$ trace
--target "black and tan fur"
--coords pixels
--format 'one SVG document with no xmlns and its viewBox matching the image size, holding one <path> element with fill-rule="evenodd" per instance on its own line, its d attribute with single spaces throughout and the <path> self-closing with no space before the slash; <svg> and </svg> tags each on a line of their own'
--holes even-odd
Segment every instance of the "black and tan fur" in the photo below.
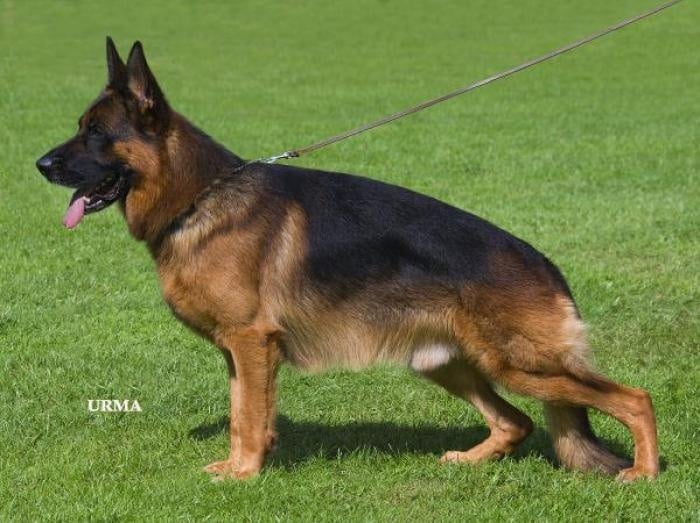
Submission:
<svg viewBox="0 0 700 523">
<path fill-rule="evenodd" d="M 619 385 L 595 373 L 588 362 L 585 330 L 566 282 L 556 267 L 529 245 L 484 220 L 423 195 L 361 177 L 279 165 L 252 164 L 242 168 L 243 160 L 219 145 L 170 108 L 146 62 L 141 45 L 136 42 L 125 65 L 108 38 L 109 84 L 80 120 L 79 134 L 38 161 L 41 171 L 52 181 L 77 188 L 93 211 L 118 200 L 132 236 L 148 245 L 157 267 L 164 298 L 178 318 L 218 347 L 227 360 L 231 391 L 230 456 L 205 468 L 216 475 L 244 478 L 258 473 L 277 437 L 275 430 L 275 375 L 282 361 L 313 371 L 339 366 L 358 370 L 379 361 L 405 365 L 472 404 L 483 414 L 491 435 L 470 450 L 446 452 L 442 461 L 474 463 L 501 457 L 513 451 L 533 429 L 530 418 L 497 395 L 493 383 L 543 401 L 558 456 L 565 467 L 614 473 L 624 480 L 657 476 L 659 465 L 655 421 L 650 396 L 644 391 Z M 602 447 L 591 431 L 586 411 L 589 406 L 612 416 L 628 427 L 635 441 L 634 462 L 630 467 Z"/>
</svg>

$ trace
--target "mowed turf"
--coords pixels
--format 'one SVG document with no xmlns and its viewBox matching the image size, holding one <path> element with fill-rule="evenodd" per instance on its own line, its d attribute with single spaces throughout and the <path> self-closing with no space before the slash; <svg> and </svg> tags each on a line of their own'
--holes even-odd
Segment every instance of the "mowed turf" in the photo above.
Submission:
<svg viewBox="0 0 700 523">
<path fill-rule="evenodd" d="M 689 0 L 661 15 L 528 72 L 295 162 L 299 165 L 358 173 L 420 191 L 481 215 L 525 239 L 552 258 L 566 274 L 588 325 L 599 368 L 616 380 L 650 390 L 658 418 L 663 471 L 657 481 L 622 485 L 608 478 L 556 469 L 548 436 L 540 427 L 512 458 L 476 467 L 438 464 L 442 451 L 470 447 L 488 434 L 475 410 L 400 368 L 378 368 L 359 374 L 337 371 L 312 377 L 284 367 L 280 380 L 280 447 L 259 479 L 213 483 L 200 467 L 228 453 L 228 396 L 225 366 L 219 352 L 178 324 L 161 301 L 153 265 L 144 247 L 130 238 L 117 208 L 89 217 L 73 232 L 59 224 L 71 191 L 47 184 L 34 168 L 35 158 L 76 131 L 77 118 L 105 82 L 104 37 L 112 34 L 124 56 L 135 38 L 142 40 L 152 66 L 173 106 L 243 157 L 257 157 L 311 142 L 513 65 L 654 5 L 650 0 L 555 2 L 542 0 L 421 2 L 415 1 L 172 3 L 0 2 L 0 520 L 373 520 L 698 520 L 700 472 L 699 252 L 698 127 L 700 120 L 700 5 Z M 596 414 L 595 429 L 618 453 L 631 453 L 627 430 L 610 419 Z M 137 399 L 144 412 L 128 414 L 87 413 L 88 398 Z M 506 395 L 543 426 L 538 402 Z"/>
</svg>

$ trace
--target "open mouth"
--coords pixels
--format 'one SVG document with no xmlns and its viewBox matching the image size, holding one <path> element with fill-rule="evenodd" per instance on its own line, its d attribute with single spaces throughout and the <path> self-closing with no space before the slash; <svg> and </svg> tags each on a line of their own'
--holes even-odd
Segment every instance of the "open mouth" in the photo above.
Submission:
<svg viewBox="0 0 700 523">
<path fill-rule="evenodd" d="M 129 187 L 127 177 L 123 175 L 111 174 L 106 177 L 95 186 L 76 190 L 72 196 L 67 210 L 63 220 L 64 226 L 71 229 L 77 226 L 85 215 L 102 210 L 125 195 Z"/>
</svg>

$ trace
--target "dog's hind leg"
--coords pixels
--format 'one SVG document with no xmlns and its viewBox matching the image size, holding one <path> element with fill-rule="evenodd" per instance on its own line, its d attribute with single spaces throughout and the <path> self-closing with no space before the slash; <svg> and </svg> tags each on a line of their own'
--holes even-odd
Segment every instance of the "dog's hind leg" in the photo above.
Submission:
<svg viewBox="0 0 700 523">
<path fill-rule="evenodd" d="M 444 388 L 453 395 L 471 402 L 484 418 L 490 429 L 490 434 L 484 441 L 465 451 L 447 451 L 441 459 L 444 462 L 468 462 L 475 463 L 500 458 L 513 452 L 519 443 L 523 441 L 532 431 L 533 425 L 529 417 L 500 397 L 480 372 L 463 360 L 455 360 L 435 369 L 421 371 L 421 374 Z"/>
<path fill-rule="evenodd" d="M 629 481 L 642 477 L 655 478 L 659 472 L 659 462 L 655 417 L 649 393 L 617 384 L 595 373 L 588 362 L 584 326 L 570 298 L 535 286 L 531 282 L 499 292 L 493 289 L 472 297 L 468 307 L 455 317 L 455 336 L 464 348 L 466 358 L 491 380 L 513 391 L 544 401 L 549 425 L 559 460 L 568 468 L 599 471 L 617 475 L 622 481 Z M 634 466 L 627 468 L 625 462 L 608 451 L 596 438 L 591 428 L 585 410 L 589 406 L 615 418 L 631 431 L 635 443 Z M 474 305 L 477 301 L 481 305 L 477 313 Z"/>
<path fill-rule="evenodd" d="M 655 416 L 649 394 L 645 391 L 620 385 L 592 373 L 586 379 L 569 374 L 550 376 L 510 369 L 502 373 L 499 381 L 512 390 L 540 399 L 560 409 L 570 406 L 592 407 L 615 418 L 627 427 L 632 434 L 635 445 L 634 462 L 633 466 L 619 471 L 618 478 L 625 482 L 644 477 L 654 479 L 659 473 L 659 460 Z M 550 426 L 557 425 L 566 418 L 559 416 Z M 583 434 L 587 437 L 578 439 L 590 439 L 590 435 Z M 579 446 L 584 441 L 578 441 Z"/>
</svg>

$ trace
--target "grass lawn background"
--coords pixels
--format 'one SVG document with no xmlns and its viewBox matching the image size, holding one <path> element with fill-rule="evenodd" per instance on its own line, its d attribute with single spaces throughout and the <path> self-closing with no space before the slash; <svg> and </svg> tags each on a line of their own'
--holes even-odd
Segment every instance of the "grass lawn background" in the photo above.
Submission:
<svg viewBox="0 0 700 523">
<path fill-rule="evenodd" d="M 74 232 L 59 225 L 71 191 L 47 184 L 33 167 L 36 157 L 74 133 L 78 117 L 105 82 L 104 36 L 113 35 L 124 57 L 134 39 L 142 39 L 148 59 L 173 106 L 242 157 L 257 157 L 312 142 L 531 58 L 654 5 L 655 1 L 450 1 L 437 4 L 413 1 L 179 3 L 175 2 L 27 2 L 0 0 L 0 429 L 0 519 L 61 519 L 440 520 L 551 519 L 698 520 L 700 475 L 699 246 L 698 125 L 700 118 L 700 5 L 688 1 L 652 19 L 516 77 L 294 162 L 299 165 L 358 173 L 423 192 L 479 214 L 527 240 L 554 260 L 567 276 L 589 327 L 598 366 L 614 379 L 650 390 L 656 405 L 664 470 L 656 482 L 623 486 L 607 478 L 555 469 L 547 434 L 538 429 L 511 459 L 476 467 L 439 465 L 441 451 L 472 446 L 488 433 L 475 410 L 402 369 L 378 368 L 357 375 L 340 371 L 310 377 L 285 367 L 280 378 L 281 447 L 260 477 L 246 482 L 211 483 L 200 467 L 228 453 L 226 371 L 221 355 L 174 320 L 161 300 L 152 263 L 144 247 L 130 239 L 117 208 L 87 218 Z M 144 411 L 139 414 L 88 414 L 89 398 L 137 398 Z M 629 433 L 613 420 L 596 414 L 595 429 L 619 452 L 631 452 Z M 543 427 L 539 403 L 508 395 Z"/>
</svg>

